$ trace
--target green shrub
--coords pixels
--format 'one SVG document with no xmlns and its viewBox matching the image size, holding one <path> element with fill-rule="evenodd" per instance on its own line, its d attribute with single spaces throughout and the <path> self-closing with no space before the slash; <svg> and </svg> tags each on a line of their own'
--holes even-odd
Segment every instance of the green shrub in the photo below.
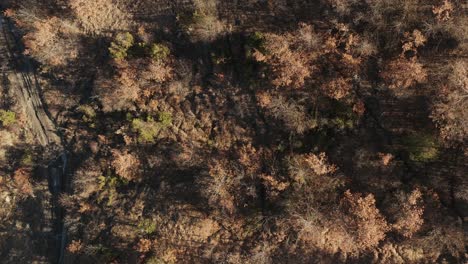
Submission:
<svg viewBox="0 0 468 264">
<path fill-rule="evenodd" d="M 111 174 L 110 176 L 99 176 L 98 179 L 99 188 L 100 192 L 98 197 L 98 201 L 103 201 L 101 200 L 107 199 L 107 205 L 110 206 L 114 203 L 115 199 L 118 195 L 117 190 L 117 188 L 127 185 L 129 182 L 127 179 L 119 177 L 119 176 Z"/>
<path fill-rule="evenodd" d="M 149 117 L 148 116 L 147 121 L 145 121 L 139 118 L 136 118 L 132 120 L 132 128 L 139 134 L 139 138 L 138 139 L 143 142 L 154 142 L 155 139 L 159 132 L 161 128 L 161 125 L 157 122 L 154 121 L 153 118 Z"/>
<path fill-rule="evenodd" d="M 266 41 L 264 34 L 260 32 L 254 32 L 253 34 L 248 37 L 246 44 L 246 56 L 250 58 L 253 53 L 254 48 L 255 49 L 263 53 L 267 52 L 266 51 L 265 44 L 265 39 Z"/>
<path fill-rule="evenodd" d="M 407 152 L 411 161 L 420 162 L 427 162 L 433 160 L 438 157 L 439 151 L 439 145 L 435 137 L 431 135 L 427 134 L 413 134 L 402 139 L 401 143 L 403 147 Z"/>
<path fill-rule="evenodd" d="M 156 229 L 156 223 L 151 219 L 142 219 L 138 224 L 138 229 L 142 232 L 146 234 L 151 234 L 155 233 Z"/>
<path fill-rule="evenodd" d="M 168 47 L 162 44 L 159 44 L 155 43 L 151 45 L 150 52 L 150 56 L 156 61 L 162 61 L 166 59 L 170 55 L 170 51 Z"/>
<path fill-rule="evenodd" d="M 87 105 L 81 105 L 78 107 L 78 111 L 82 114 L 83 114 L 82 118 L 84 122 L 92 122 L 96 117 L 96 113 L 95 111 L 91 106 Z"/>
<path fill-rule="evenodd" d="M 78 108 L 79 111 L 86 116 L 90 118 L 92 118 L 96 117 L 96 113 L 94 109 L 91 106 L 87 105 L 80 105 Z"/>
<path fill-rule="evenodd" d="M 158 113 L 158 120 L 161 124 L 162 126 L 167 127 L 171 125 L 172 123 L 172 114 L 168 112 L 162 112 Z"/>
<path fill-rule="evenodd" d="M 131 34 L 127 32 L 128 33 L 119 33 L 111 44 L 109 51 L 112 58 L 117 59 L 125 59 L 128 55 L 128 51 L 134 44 L 134 38 Z"/>
<path fill-rule="evenodd" d="M 23 166 L 32 166 L 34 164 L 33 153 L 31 149 L 26 149 L 22 157 L 21 158 L 20 164 Z"/>
<path fill-rule="evenodd" d="M 256 31 L 258 32 L 255 32 L 251 35 L 250 36 L 248 40 L 248 45 L 257 49 L 264 49 L 264 46 L 266 38 L 265 37 L 263 33 Z"/>
<path fill-rule="evenodd" d="M 172 117 L 171 113 L 167 112 L 161 112 L 157 114 L 157 122 L 152 117 L 148 117 L 145 122 L 142 118 L 134 118 L 131 125 L 133 129 L 139 134 L 139 141 L 144 142 L 149 142 L 153 143 L 155 140 L 161 129 L 168 127 L 172 124 Z"/>
<path fill-rule="evenodd" d="M 8 126 L 14 124 L 16 121 L 16 115 L 14 112 L 7 110 L 0 110 L 0 121 L 1 121 L 3 126 Z"/>
<path fill-rule="evenodd" d="M 99 188 L 102 189 L 103 189 L 106 187 L 113 189 L 123 186 L 127 185 L 128 184 L 128 180 L 125 179 L 115 175 L 113 175 L 106 177 L 107 176 L 102 176 L 98 177 L 99 184 Z"/>
</svg>

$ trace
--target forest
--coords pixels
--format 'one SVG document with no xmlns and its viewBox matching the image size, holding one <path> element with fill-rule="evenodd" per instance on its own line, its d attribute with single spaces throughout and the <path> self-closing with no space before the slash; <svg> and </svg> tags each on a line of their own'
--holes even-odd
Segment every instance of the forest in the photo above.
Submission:
<svg viewBox="0 0 468 264">
<path fill-rule="evenodd" d="M 0 0 L 1 18 L 0 65 L 0 263 L 93 263 L 128 264 L 224 263 L 228 264 L 379 263 L 468 263 L 468 3 L 463 0 Z"/>
</svg>

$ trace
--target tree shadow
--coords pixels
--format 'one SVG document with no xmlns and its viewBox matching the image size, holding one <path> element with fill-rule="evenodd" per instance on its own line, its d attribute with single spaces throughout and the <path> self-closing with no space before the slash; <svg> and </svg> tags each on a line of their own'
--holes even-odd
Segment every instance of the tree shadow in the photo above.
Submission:
<svg viewBox="0 0 468 264">
<path fill-rule="evenodd" d="M 50 262 L 54 262 L 53 255 L 56 239 L 53 204 L 54 202 L 48 189 L 49 180 L 35 164 L 41 163 L 42 157 L 35 158 L 43 152 L 40 147 L 34 147 L 24 144 L 8 148 L 6 152 L 6 159 L 12 161 L 9 167 L 8 174 L 12 175 L 17 168 L 32 167 L 31 171 L 31 175 L 28 180 L 31 185 L 32 193 L 21 193 L 21 186 L 19 185 L 16 195 L 18 200 L 15 211 L 10 220 L 15 224 L 16 231 L 18 236 L 13 239 L 9 251 L 3 253 L 7 255 L 13 252 L 30 251 L 21 253 L 22 257 L 41 258 L 46 259 Z M 26 246 L 17 242 L 22 239 L 26 240 Z M 20 182 L 15 183 L 20 184 Z"/>
</svg>

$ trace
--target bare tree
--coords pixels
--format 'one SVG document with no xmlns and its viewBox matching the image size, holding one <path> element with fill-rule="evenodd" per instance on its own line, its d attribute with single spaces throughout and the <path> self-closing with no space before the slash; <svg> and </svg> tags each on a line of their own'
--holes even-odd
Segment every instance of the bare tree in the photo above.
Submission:
<svg viewBox="0 0 468 264">
<path fill-rule="evenodd" d="M 453 66 L 451 74 L 448 79 L 449 81 L 441 87 L 440 94 L 433 106 L 431 117 L 437 125 L 443 138 L 454 141 L 463 142 L 467 139 L 468 133 L 468 64 L 464 61 L 456 61 Z"/>
</svg>

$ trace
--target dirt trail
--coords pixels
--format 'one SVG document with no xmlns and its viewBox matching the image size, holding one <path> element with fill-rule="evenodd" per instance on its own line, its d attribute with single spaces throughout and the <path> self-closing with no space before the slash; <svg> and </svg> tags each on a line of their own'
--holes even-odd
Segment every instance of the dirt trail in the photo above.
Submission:
<svg viewBox="0 0 468 264">
<path fill-rule="evenodd" d="M 53 263 L 62 263 L 66 237 L 66 231 L 63 224 L 63 211 L 58 202 L 59 195 L 67 190 L 66 182 L 67 156 L 61 138 L 57 132 L 56 127 L 49 115 L 42 101 L 40 88 L 32 65 L 28 58 L 24 56 L 18 51 L 22 45 L 17 36 L 15 36 L 15 30 L 12 25 L 7 19 L 0 15 L 0 72 L 7 77 L 9 88 L 16 99 L 16 103 L 20 106 L 27 119 L 27 128 L 35 138 L 40 145 L 46 149 L 44 155 L 51 154 L 53 158 L 47 167 L 47 174 L 49 189 L 51 196 L 51 200 L 49 201 L 53 216 L 52 223 L 48 223 L 53 227 L 54 241 L 54 251 L 56 255 L 50 257 Z M 46 216 L 50 212 L 44 212 Z"/>
<path fill-rule="evenodd" d="M 60 146 L 61 142 L 60 138 L 57 134 L 54 124 L 47 114 L 41 100 L 38 84 L 33 70 L 27 58 L 22 58 L 14 54 L 13 49 L 17 45 L 11 33 L 11 29 L 8 22 L 1 16 L 0 28 L 2 33 L 0 36 L 0 46 L 1 52 L 2 68 L 7 71 L 7 76 L 9 81 L 9 85 L 12 87 L 19 105 L 23 106 L 28 122 L 29 128 L 36 138 L 39 144 L 45 147 L 53 145 Z"/>
</svg>

